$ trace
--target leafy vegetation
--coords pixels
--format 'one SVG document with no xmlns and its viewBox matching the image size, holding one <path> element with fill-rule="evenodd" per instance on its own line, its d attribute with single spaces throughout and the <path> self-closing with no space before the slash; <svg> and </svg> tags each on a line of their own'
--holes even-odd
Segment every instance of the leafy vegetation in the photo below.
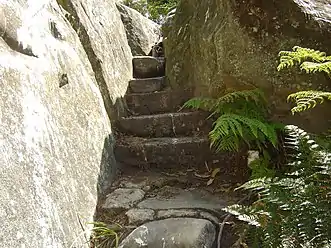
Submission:
<svg viewBox="0 0 331 248">
<path fill-rule="evenodd" d="M 171 10 L 177 6 L 178 0 L 124 0 L 124 4 L 136 10 L 142 14 L 148 17 L 152 20 L 158 23 L 162 22 L 164 18 L 170 10 Z"/>
<path fill-rule="evenodd" d="M 306 132 L 295 126 L 290 125 L 285 128 L 286 138 L 284 144 L 286 159 L 286 170 L 276 173 L 269 170 L 267 165 L 270 160 L 268 156 L 264 156 L 251 164 L 254 173 L 252 179 L 239 188 L 255 193 L 256 198 L 252 204 L 247 206 L 237 204 L 229 207 L 224 210 L 236 216 L 240 220 L 248 224 L 251 228 L 245 227 L 243 234 L 240 238 L 240 242 L 246 247 L 294 248 L 298 247 L 313 248 L 326 248 L 331 247 L 331 217 L 329 213 L 331 206 L 331 147 L 330 136 L 325 135 L 317 139 L 323 143 L 323 147 L 319 145 Z M 323 72 L 330 76 L 331 70 L 330 57 L 319 51 L 295 46 L 292 51 L 283 51 L 279 53 L 280 59 L 278 70 L 299 65 L 300 69 L 308 73 Z M 313 108 L 318 104 L 331 99 L 331 93 L 327 92 L 309 90 L 290 94 L 288 100 L 297 103 L 292 109 L 293 114 Z"/>
<path fill-rule="evenodd" d="M 209 98 L 195 98 L 191 99 L 182 106 L 186 108 L 200 109 L 211 112 L 209 118 L 216 117 L 213 127 L 209 134 L 211 145 L 218 151 L 222 150 L 233 151 L 239 150 L 241 144 L 246 143 L 249 147 L 263 150 L 266 146 L 267 143 L 271 143 L 276 148 L 278 144 L 277 131 L 283 127 L 266 121 L 267 114 L 266 101 L 263 92 L 257 89 L 229 93 L 217 99 Z"/>
<path fill-rule="evenodd" d="M 313 108 L 318 104 L 319 104 L 323 103 L 325 99 L 330 100 L 331 100 L 331 93 L 329 92 L 327 92 L 310 90 L 308 91 L 302 91 L 291 94 L 288 97 L 288 101 L 292 101 L 297 105 L 291 109 L 293 110 L 291 110 L 293 114 L 295 113 L 304 111 L 308 109 Z"/>
<path fill-rule="evenodd" d="M 287 140 L 286 144 L 289 158 L 288 164 L 289 172 L 282 176 L 278 177 L 264 177 L 251 180 L 244 184 L 240 188 L 253 191 L 258 195 L 258 199 L 250 206 L 234 205 L 227 208 L 225 210 L 251 225 L 258 227 L 256 231 L 258 235 L 250 241 L 255 241 L 248 247 L 331 247 L 331 216 L 329 213 L 331 206 L 331 153 L 327 153 L 321 150 L 317 144 L 302 130 L 294 126 L 286 126 Z"/>
<path fill-rule="evenodd" d="M 110 226 L 102 222 L 94 222 L 90 224 L 94 225 L 92 229 L 92 233 L 91 242 L 92 243 L 94 248 L 117 248 L 119 244 L 119 237 L 117 232 L 122 228 L 118 225 L 114 225 Z"/>
<path fill-rule="evenodd" d="M 280 58 L 280 62 L 277 68 L 278 71 L 287 68 L 295 66 L 299 66 L 299 68 L 307 73 L 324 72 L 330 77 L 331 73 L 331 56 L 326 56 L 325 52 L 321 52 L 313 49 L 303 48 L 298 46 L 294 46 L 293 51 L 281 51 L 279 54 Z M 302 112 L 308 109 L 313 108 L 319 103 L 323 103 L 325 99 L 331 100 L 331 93 L 319 91 L 310 90 L 308 91 L 302 91 L 294 93 L 288 96 L 288 101 L 292 101 L 296 103 L 296 107 L 292 108 L 292 113 Z"/>
</svg>

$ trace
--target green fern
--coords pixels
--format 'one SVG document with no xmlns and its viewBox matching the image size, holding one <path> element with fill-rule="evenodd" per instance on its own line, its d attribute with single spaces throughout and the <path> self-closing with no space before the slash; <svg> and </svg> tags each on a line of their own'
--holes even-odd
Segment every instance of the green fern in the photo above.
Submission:
<svg viewBox="0 0 331 248">
<path fill-rule="evenodd" d="M 331 73 L 331 56 L 328 56 L 323 52 L 312 49 L 304 48 L 298 46 L 294 46 L 292 51 L 281 51 L 279 54 L 280 58 L 280 62 L 277 68 L 278 71 L 287 68 L 299 65 L 300 69 L 307 73 L 324 72 L 330 77 Z M 331 93 L 327 92 L 317 91 L 309 90 L 311 91 L 303 91 L 292 94 L 288 96 L 288 100 L 296 102 L 296 106 L 291 110 L 292 114 L 304 111 L 308 109 L 313 108 L 319 103 L 323 103 L 325 99 L 331 100 Z"/>
<path fill-rule="evenodd" d="M 312 248 L 323 247 L 331 247 L 331 216 L 330 212 L 331 206 L 331 154 L 324 151 L 314 142 L 306 132 L 294 126 L 287 126 L 286 148 L 288 159 L 288 172 L 284 175 L 276 177 L 267 177 L 255 179 L 248 182 L 238 188 L 252 191 L 258 194 L 259 199 L 250 206 L 239 205 L 235 205 L 225 208 L 226 211 L 236 216 L 241 220 L 256 227 L 255 235 L 259 235 L 257 239 L 250 239 L 260 244 L 252 244 L 248 247 L 271 247 L 275 248 L 302 247 Z"/>
<path fill-rule="evenodd" d="M 194 98 L 186 102 L 183 106 L 183 108 L 187 108 L 200 109 L 211 112 L 209 118 L 216 116 L 217 118 L 209 135 L 211 142 L 211 147 L 215 148 L 218 153 L 221 150 L 234 151 L 238 151 L 242 143 L 262 149 L 265 144 L 269 142 L 275 147 L 277 146 L 277 130 L 282 128 L 266 122 L 267 109 L 266 106 L 266 100 L 263 93 L 260 89 L 255 89 L 253 90 L 247 90 L 229 93 L 217 99 L 209 98 Z"/>
<path fill-rule="evenodd" d="M 308 73 L 319 71 L 326 71 L 326 72 L 330 70 L 330 65 L 327 61 L 331 61 L 331 57 L 322 52 L 313 49 L 298 47 L 300 46 L 295 46 L 292 51 L 283 51 L 279 52 L 280 59 L 280 63 L 277 68 L 278 71 L 283 70 L 281 69 L 292 67 L 296 65 L 299 65 L 301 69 L 306 71 Z"/>
<path fill-rule="evenodd" d="M 255 89 L 253 90 L 248 90 L 232 92 L 225 95 L 217 99 L 203 97 L 193 98 L 184 103 L 183 108 L 201 109 L 207 111 L 212 112 L 212 115 L 219 114 L 223 114 L 227 112 L 232 112 L 228 109 L 234 110 L 233 105 L 236 103 L 253 103 L 255 107 L 261 111 L 265 109 L 266 100 L 263 92 L 259 89 Z"/>
<path fill-rule="evenodd" d="M 296 103 L 296 105 L 291 111 L 293 115 L 297 112 L 301 112 L 308 109 L 313 108 L 318 104 L 319 104 L 323 103 L 325 99 L 330 100 L 331 100 L 331 94 L 330 92 L 316 91 L 311 90 L 309 91 L 302 91 L 294 93 L 289 95 L 287 101 L 292 101 Z"/>
<path fill-rule="evenodd" d="M 239 150 L 240 141 L 244 141 L 248 145 L 255 143 L 258 147 L 262 141 L 270 141 L 275 148 L 277 145 L 277 136 L 276 129 L 271 125 L 265 122 L 255 119 L 235 114 L 223 114 L 215 121 L 213 129 L 209 134 L 211 141 L 211 146 L 216 147 L 216 151 L 225 150 Z M 232 137 L 232 145 L 229 144 L 231 140 Z"/>
</svg>

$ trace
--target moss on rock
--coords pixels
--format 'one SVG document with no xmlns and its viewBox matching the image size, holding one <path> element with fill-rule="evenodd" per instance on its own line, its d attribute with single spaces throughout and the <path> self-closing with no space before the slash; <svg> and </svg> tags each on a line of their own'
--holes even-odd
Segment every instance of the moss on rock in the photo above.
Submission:
<svg viewBox="0 0 331 248">
<path fill-rule="evenodd" d="M 289 123 L 299 124 L 310 130 L 319 131 L 328 129 L 328 124 L 325 120 L 325 112 L 322 107 L 318 111 L 308 112 L 294 118 L 289 111 L 291 106 L 285 102 L 287 95 L 302 89 L 327 89 L 331 85 L 329 79 L 322 74 L 307 75 L 296 70 L 277 72 L 279 50 L 289 50 L 296 45 L 322 50 L 328 52 L 327 42 L 330 37 L 327 24 L 322 26 L 313 18 L 307 16 L 307 6 L 300 5 L 301 1 L 284 0 L 282 1 L 270 0 L 267 4 L 262 1 L 254 0 L 238 1 L 216 0 L 182 0 L 174 17 L 171 31 L 167 33 L 164 43 L 167 60 L 166 71 L 170 84 L 174 87 L 181 87 L 193 89 L 193 95 L 201 95 L 218 96 L 228 91 L 247 89 L 258 87 L 264 90 L 268 96 L 274 119 Z M 328 18 L 325 12 L 321 12 L 323 5 L 314 6 L 310 9 L 315 13 L 323 14 L 324 19 Z M 318 126 L 316 120 L 320 120 Z"/>
</svg>

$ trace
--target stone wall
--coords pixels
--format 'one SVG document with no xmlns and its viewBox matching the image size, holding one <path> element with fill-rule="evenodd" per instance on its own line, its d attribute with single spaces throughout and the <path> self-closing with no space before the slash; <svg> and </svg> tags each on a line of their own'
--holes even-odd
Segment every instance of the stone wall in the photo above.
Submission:
<svg viewBox="0 0 331 248">
<path fill-rule="evenodd" d="M 326 116 L 326 110 L 329 106 L 320 106 L 313 111 L 292 117 L 290 111 L 290 105 L 286 101 L 287 95 L 299 90 L 312 89 L 328 89 L 331 85 L 330 81 L 324 74 L 305 75 L 296 69 L 277 72 L 279 50 L 291 50 L 293 46 L 297 45 L 331 52 L 329 45 L 330 36 L 328 20 L 331 13 L 326 1 L 321 0 L 309 1 L 291 0 L 262 2 L 255 0 L 236 1 L 218 0 L 182 0 L 178 7 L 170 31 L 165 34 L 166 38 L 164 42 L 167 61 L 166 72 L 170 84 L 174 87 L 181 87 L 192 88 L 195 95 L 221 96 L 225 91 L 248 89 L 257 87 L 264 90 L 267 94 L 274 119 L 288 123 L 297 124 L 312 131 L 325 131 L 329 126 Z"/>
<path fill-rule="evenodd" d="M 65 1 L 70 7 L 60 7 L 55 0 L 45 1 L 26 0 L 22 1 L 9 0 L 0 2 L 0 136 L 0 216 L 2 220 L 0 238 L 1 247 L 52 248 L 68 248 L 75 242 L 74 247 L 87 247 L 80 223 L 87 229 L 86 223 L 92 221 L 98 197 L 103 194 L 114 174 L 115 161 L 112 152 L 112 135 L 109 117 L 112 104 L 117 102 L 125 92 L 132 74 L 131 55 L 121 19 L 113 0 L 105 1 L 79 0 Z M 77 22 L 71 21 L 73 16 Z"/>
</svg>

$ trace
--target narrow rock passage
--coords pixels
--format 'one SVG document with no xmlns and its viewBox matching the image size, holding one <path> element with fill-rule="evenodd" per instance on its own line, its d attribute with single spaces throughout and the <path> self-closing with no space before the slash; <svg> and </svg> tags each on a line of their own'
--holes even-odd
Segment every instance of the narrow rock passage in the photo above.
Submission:
<svg viewBox="0 0 331 248">
<path fill-rule="evenodd" d="M 178 111 L 184 102 L 191 97 L 183 91 L 173 90 L 167 85 L 164 73 L 165 61 L 162 57 L 139 56 L 133 58 L 134 73 L 125 98 L 131 115 L 122 118 L 115 123 L 117 134 L 117 140 L 114 150 L 116 159 L 121 165 L 122 174 L 118 181 L 114 182 L 110 193 L 102 204 L 98 218 L 103 221 L 118 222 L 128 228 L 121 243 L 120 248 L 148 247 L 153 248 L 176 247 L 207 248 L 216 247 L 218 224 L 224 214 L 222 208 L 236 202 L 238 195 L 227 193 L 245 177 L 246 156 L 242 155 L 226 153 L 215 154 L 210 148 L 207 134 L 212 123 L 206 119 L 207 113 L 196 111 Z M 216 168 L 220 168 L 220 172 L 214 184 L 207 185 L 211 171 Z M 222 239 L 223 247 L 229 247 L 233 240 L 233 236 L 229 230 Z"/>
</svg>

